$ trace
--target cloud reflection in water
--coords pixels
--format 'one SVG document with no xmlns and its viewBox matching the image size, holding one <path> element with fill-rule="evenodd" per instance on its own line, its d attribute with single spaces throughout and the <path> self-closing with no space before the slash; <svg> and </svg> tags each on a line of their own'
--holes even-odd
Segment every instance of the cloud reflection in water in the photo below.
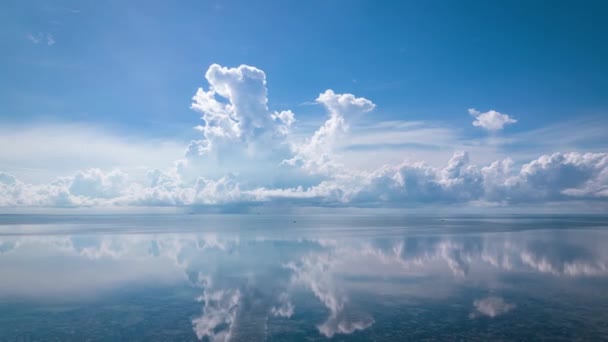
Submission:
<svg viewBox="0 0 608 342">
<path fill-rule="evenodd" d="M 403 234 L 399 236 L 376 236 L 322 237 L 306 236 L 286 237 L 278 232 L 270 230 L 251 233 L 237 232 L 148 234 L 0 236 L 0 268 L 6 280 L 0 286 L 0 297 L 53 297 L 63 293 L 97 293 L 152 283 L 164 286 L 184 286 L 203 291 L 197 299 L 202 305 L 200 314 L 191 318 L 193 332 L 199 340 L 222 341 L 253 331 L 245 324 L 255 319 L 260 336 L 267 336 L 275 321 L 308 322 L 327 338 L 340 334 L 352 334 L 375 326 L 379 309 L 366 306 L 367 300 L 393 298 L 395 303 L 433 298 L 457 298 L 465 287 L 477 293 L 470 317 L 498 317 L 516 308 L 517 304 L 501 295 L 502 291 L 525 291 L 524 286 L 516 290 L 509 277 L 525 277 L 526 281 L 540 281 L 551 286 L 551 277 L 567 281 L 583 277 L 605 277 L 608 273 L 608 251 L 603 247 L 608 238 L 601 230 L 534 231 L 466 234 Z M 325 309 L 326 317 L 312 316 L 310 305 L 301 305 L 311 296 Z"/>
</svg>

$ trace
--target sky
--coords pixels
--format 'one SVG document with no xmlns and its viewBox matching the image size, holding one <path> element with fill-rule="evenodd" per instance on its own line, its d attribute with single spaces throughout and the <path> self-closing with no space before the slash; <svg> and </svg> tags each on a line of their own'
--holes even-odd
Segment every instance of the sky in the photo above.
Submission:
<svg viewBox="0 0 608 342">
<path fill-rule="evenodd" d="M 0 207 L 5 211 L 39 208 L 168 208 L 236 210 L 254 207 L 327 207 L 384 208 L 458 206 L 477 209 L 522 207 L 605 210 L 608 206 L 608 27 L 608 5 L 603 1 L 506 1 L 405 1 L 380 3 L 369 1 L 130 1 L 8 1 L 0 4 Z"/>
</svg>

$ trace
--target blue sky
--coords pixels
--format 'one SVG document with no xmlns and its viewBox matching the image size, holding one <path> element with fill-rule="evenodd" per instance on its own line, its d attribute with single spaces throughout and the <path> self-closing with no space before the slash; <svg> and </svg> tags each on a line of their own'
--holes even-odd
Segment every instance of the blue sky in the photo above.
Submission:
<svg viewBox="0 0 608 342">
<path fill-rule="evenodd" d="M 606 167 L 608 88 L 608 5 L 601 1 L 513 1 L 500 3 L 483 1 L 405 1 L 379 4 L 371 1 L 182 1 L 178 2 L 6 1 L 1 5 L 0 108 L 0 170 L 12 181 L 2 185 L 5 207 L 34 206 L 176 205 L 287 202 L 297 205 L 392 205 L 405 203 L 488 203 L 509 206 L 516 202 L 590 201 L 602 203 L 608 197 Z M 191 110 L 192 98 L 200 86 L 206 91 L 215 86 L 205 76 L 215 63 L 232 71 L 245 64 L 263 72 L 265 79 L 257 88 L 245 87 L 240 100 L 214 95 L 222 103 L 256 100 L 247 91 L 267 90 L 267 110 L 254 115 L 271 117 L 273 112 L 292 111 L 295 119 L 277 141 L 280 123 L 261 120 L 260 136 L 273 135 L 272 142 L 251 140 L 241 127 L 227 147 L 198 155 L 184 154 L 191 141 L 211 140 L 192 127 L 205 124 L 204 111 Z M 173 190 L 196 187 L 197 178 L 216 183 L 229 175 L 233 195 L 208 202 L 197 187 L 198 200 L 178 198 Z M 338 111 L 339 135 L 325 141 L 312 152 L 310 141 L 332 117 L 331 99 L 319 100 L 330 88 L 336 99 L 354 102 Z M 397 174 L 405 175 L 403 160 L 430 178 L 410 184 L 398 182 L 383 190 L 360 187 L 382 177 L 395 182 Z M 502 193 L 490 195 L 487 176 L 481 171 L 494 161 L 508 159 L 514 164 L 500 184 Z M 172 179 L 169 197 L 143 200 L 134 194 L 146 189 L 157 194 L 147 177 L 156 170 Z M 552 174 L 552 185 L 534 183 L 522 166 L 557 153 L 553 160 L 539 162 L 539 168 Z M 139 187 L 127 193 L 107 190 L 111 172 L 122 172 L 128 180 L 117 188 Z M 66 191 L 64 202 L 46 198 L 34 203 L 23 198 L 24 194 L 50 193 Z M 453 195 L 455 181 L 482 189 L 462 198 Z M 311 170 L 309 162 L 320 155 L 332 162 L 332 168 Z M 307 192 L 305 204 L 295 189 L 309 190 L 329 182 L 333 191 Z M 80 173 L 93 188 L 79 194 L 74 183 Z M 461 180 L 468 166 L 479 169 L 471 184 Z M 447 177 L 450 158 L 455 163 L 464 158 L 461 170 Z M 373 108 L 357 107 L 356 98 L 372 102 Z M 63 179 L 61 189 L 48 190 L 57 179 Z M 392 175 L 380 175 L 384 166 L 395 168 Z M 428 169 L 421 171 L 417 164 L 423 161 Z M 485 114 L 476 126 L 472 121 Z"/>
</svg>

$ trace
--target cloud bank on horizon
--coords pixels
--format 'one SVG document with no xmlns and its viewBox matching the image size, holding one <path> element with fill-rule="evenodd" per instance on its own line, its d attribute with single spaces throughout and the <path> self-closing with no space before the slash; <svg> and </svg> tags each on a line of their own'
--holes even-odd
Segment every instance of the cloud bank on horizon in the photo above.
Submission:
<svg viewBox="0 0 608 342">
<path fill-rule="evenodd" d="M 474 165 L 465 151 L 456 150 L 445 166 L 432 165 L 423 161 L 406 160 L 369 169 L 353 167 L 342 159 L 344 142 L 359 139 L 350 129 L 350 122 L 365 116 L 378 129 L 384 122 L 374 122 L 375 105 L 371 100 L 351 94 L 339 94 L 328 88 L 314 100 L 326 110 L 326 120 L 310 135 L 303 137 L 293 133 L 299 119 L 292 110 L 271 111 L 268 106 L 268 92 L 265 72 L 255 67 L 244 65 L 233 68 L 212 64 L 205 74 L 209 89 L 199 88 L 194 96 L 191 108 L 201 114 L 202 124 L 194 127 L 202 136 L 187 146 L 183 155 L 176 155 L 173 163 L 165 168 L 150 168 L 142 178 L 117 168 L 106 169 L 94 168 L 86 169 L 45 184 L 28 183 L 7 172 L 0 172 L 0 207 L 69 207 L 198 206 L 271 205 L 276 203 L 298 206 L 327 206 L 394 207 L 429 204 L 476 204 L 505 205 L 570 201 L 608 201 L 608 153 L 575 151 L 541 154 L 518 164 L 508 157 L 483 165 Z M 498 132 L 518 122 L 512 116 L 491 109 L 485 112 L 468 109 L 474 120 L 471 125 L 487 130 L 496 140 Z M 399 138 L 392 140 L 387 127 L 384 140 L 399 145 Z M 222 174 L 215 177 L 206 176 L 209 170 L 220 170 Z M 362 154 L 361 158 L 373 158 L 373 154 Z M 431 136 L 427 138 L 441 140 L 443 136 Z"/>
</svg>

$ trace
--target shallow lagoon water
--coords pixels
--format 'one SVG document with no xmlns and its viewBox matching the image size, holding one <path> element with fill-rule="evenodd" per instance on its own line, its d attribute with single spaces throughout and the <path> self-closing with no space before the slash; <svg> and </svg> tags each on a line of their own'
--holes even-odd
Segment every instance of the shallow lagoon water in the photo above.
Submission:
<svg viewBox="0 0 608 342">
<path fill-rule="evenodd" d="M 30 215 L 0 215 L 0 341 L 25 340 L 176 340 L 234 341 L 361 340 L 607 340 L 608 332 L 608 216 L 475 216 L 431 217 L 404 215 L 106 215 L 92 216 Z"/>
</svg>

